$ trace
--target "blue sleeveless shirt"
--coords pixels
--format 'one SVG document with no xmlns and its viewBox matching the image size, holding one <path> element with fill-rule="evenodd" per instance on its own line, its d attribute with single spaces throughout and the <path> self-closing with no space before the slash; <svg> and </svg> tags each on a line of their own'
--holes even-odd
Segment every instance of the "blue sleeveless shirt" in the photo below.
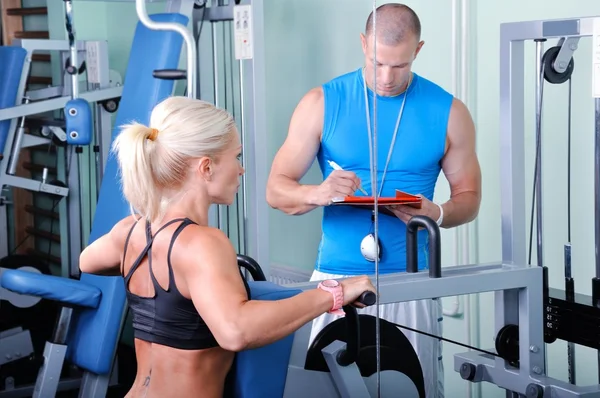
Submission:
<svg viewBox="0 0 600 398">
<path fill-rule="evenodd" d="M 407 92 L 394 97 L 377 96 L 377 176 L 376 191 L 381 191 L 381 197 L 395 196 L 396 189 L 413 194 L 421 194 L 432 201 L 445 149 L 447 127 L 453 96 L 437 85 L 415 73 Z M 321 144 L 317 157 L 324 179 L 333 171 L 328 161 L 332 160 L 344 169 L 356 173 L 367 193 L 372 196 L 368 135 L 362 73 L 360 69 L 333 79 L 322 86 L 324 94 L 324 121 Z M 373 233 L 372 208 L 364 209 L 348 206 L 326 206 L 323 211 L 322 232 L 316 263 L 316 270 L 326 273 L 345 275 L 370 274 L 375 272 L 375 263 L 367 261 L 360 252 L 361 241 L 367 234 Z M 378 270 L 382 274 L 406 271 L 406 226 L 399 218 L 379 212 L 379 238 L 381 246 L 381 257 Z M 426 269 L 428 265 L 428 251 L 427 232 L 421 229 L 418 233 L 418 248 L 419 269 Z M 405 94 L 407 97 L 382 190 L 381 181 L 397 119 Z M 373 130 L 373 92 L 367 87 L 371 125 Z M 355 195 L 362 195 L 358 190 Z"/>
</svg>

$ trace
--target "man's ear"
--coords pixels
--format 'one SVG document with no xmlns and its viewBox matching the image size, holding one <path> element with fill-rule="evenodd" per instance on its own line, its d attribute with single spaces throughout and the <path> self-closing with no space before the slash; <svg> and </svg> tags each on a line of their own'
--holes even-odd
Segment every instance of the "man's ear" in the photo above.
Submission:
<svg viewBox="0 0 600 398">
<path fill-rule="evenodd" d="M 414 59 L 416 59 L 417 56 L 422 48 L 424 44 L 424 41 L 420 41 L 418 44 L 414 55 Z"/>
<path fill-rule="evenodd" d="M 367 54 L 367 44 L 365 35 L 362 32 L 360 35 L 361 43 L 361 45 L 363 52 L 366 57 Z"/>
<path fill-rule="evenodd" d="M 203 157 L 199 159 L 197 166 L 197 170 L 199 173 L 205 180 L 210 181 L 211 178 L 213 173 L 213 163 L 211 159 L 207 157 Z"/>
</svg>

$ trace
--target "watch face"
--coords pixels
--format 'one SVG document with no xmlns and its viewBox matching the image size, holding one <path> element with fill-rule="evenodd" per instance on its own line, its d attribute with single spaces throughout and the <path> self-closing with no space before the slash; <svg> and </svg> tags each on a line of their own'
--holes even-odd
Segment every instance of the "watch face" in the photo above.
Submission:
<svg viewBox="0 0 600 398">
<path fill-rule="evenodd" d="M 322 282 L 323 285 L 327 287 L 336 287 L 340 284 L 335 280 L 326 280 Z"/>
</svg>

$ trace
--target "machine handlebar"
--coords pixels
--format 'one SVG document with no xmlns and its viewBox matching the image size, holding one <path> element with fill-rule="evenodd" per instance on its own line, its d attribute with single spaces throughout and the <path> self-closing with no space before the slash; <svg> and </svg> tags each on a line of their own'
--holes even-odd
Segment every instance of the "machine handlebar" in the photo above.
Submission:
<svg viewBox="0 0 600 398">
<path fill-rule="evenodd" d="M 441 246 L 439 225 L 430 218 L 426 216 L 418 215 L 413 217 L 406 223 L 406 270 L 410 273 L 416 273 L 418 270 L 418 257 L 417 234 L 419 226 L 427 229 L 429 236 L 429 274 L 430 278 L 441 278 Z"/>
<path fill-rule="evenodd" d="M 357 301 L 367 306 L 370 306 L 376 303 L 376 296 L 374 292 L 370 291 L 365 291 L 359 298 Z"/>
<path fill-rule="evenodd" d="M 254 281 L 267 281 L 266 277 L 262 269 L 256 260 L 248 256 L 238 254 L 237 257 L 238 266 L 245 268 L 249 272 L 252 277 Z"/>
<path fill-rule="evenodd" d="M 173 69 L 164 69 L 160 70 L 153 70 L 153 77 L 156 78 L 166 80 L 183 80 L 187 78 L 187 71 L 183 70 Z"/>
<path fill-rule="evenodd" d="M 356 308 L 350 305 L 347 305 L 342 308 L 345 313 L 347 332 L 347 342 L 346 349 L 339 352 L 337 359 L 338 364 L 342 366 L 347 366 L 355 362 L 359 356 L 360 346 L 360 327 L 358 314 Z M 370 291 L 365 291 L 359 298 L 357 301 L 368 306 L 373 305 L 376 301 L 376 296 L 374 292 Z"/>
</svg>

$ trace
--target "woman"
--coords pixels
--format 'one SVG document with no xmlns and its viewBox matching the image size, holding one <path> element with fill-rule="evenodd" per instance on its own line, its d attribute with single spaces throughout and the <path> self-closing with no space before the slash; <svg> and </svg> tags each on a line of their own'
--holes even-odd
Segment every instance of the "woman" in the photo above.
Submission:
<svg viewBox="0 0 600 398">
<path fill-rule="evenodd" d="M 354 303 L 364 291 L 375 290 L 366 276 L 346 279 L 332 289 L 323 286 L 280 301 L 250 301 L 248 288 L 240 273 L 234 248 L 226 236 L 219 229 L 208 227 L 208 211 L 211 204 L 229 205 L 233 202 L 243 170 L 240 163 L 241 147 L 234 120 L 228 113 L 206 102 L 182 97 L 171 97 L 156 106 L 151 115 L 151 127 L 135 124 L 125 126 L 112 145 L 120 166 L 123 192 L 135 213 L 117 223 L 110 232 L 89 245 L 80 256 L 81 272 L 123 276 L 132 315 L 138 368 L 135 382 L 127 397 L 223 397 L 226 377 L 234 360 L 235 352 L 268 344 L 285 337 L 322 314 L 339 309 L 343 305 Z"/>
</svg>

